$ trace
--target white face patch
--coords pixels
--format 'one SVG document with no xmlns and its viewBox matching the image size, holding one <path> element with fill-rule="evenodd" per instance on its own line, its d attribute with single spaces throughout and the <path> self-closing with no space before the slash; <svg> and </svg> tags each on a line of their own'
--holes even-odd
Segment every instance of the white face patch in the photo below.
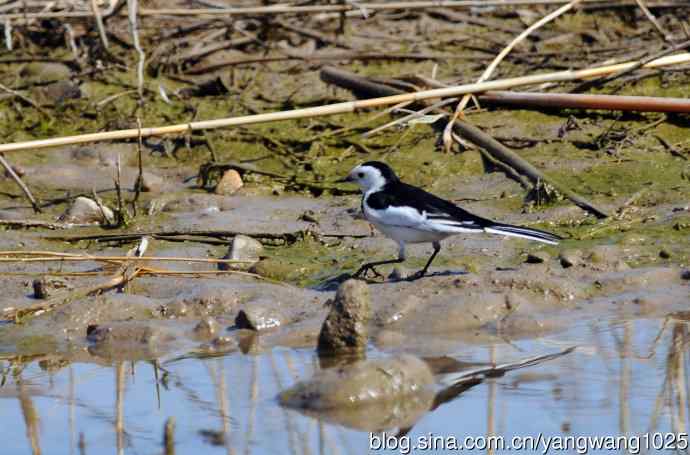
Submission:
<svg viewBox="0 0 690 455">
<path fill-rule="evenodd" d="M 380 189 L 386 184 L 386 180 L 376 167 L 359 165 L 352 169 L 352 170 L 349 174 L 349 178 L 360 187 L 363 193 L 367 193 L 372 191 L 376 191 Z"/>
</svg>

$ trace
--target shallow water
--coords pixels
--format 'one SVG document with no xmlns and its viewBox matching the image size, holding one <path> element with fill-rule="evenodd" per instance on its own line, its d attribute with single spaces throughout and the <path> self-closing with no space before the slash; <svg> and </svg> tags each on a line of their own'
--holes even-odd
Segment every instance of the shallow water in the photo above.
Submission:
<svg viewBox="0 0 690 455">
<path fill-rule="evenodd" d="M 300 380 L 308 378 L 319 365 L 313 350 L 276 348 L 266 354 L 248 356 L 239 352 L 216 358 L 160 359 L 157 370 L 151 362 L 123 363 L 113 366 L 73 363 L 51 372 L 44 361 L 30 360 L 22 364 L 3 361 L 3 378 L 0 390 L 0 436 L 6 453 L 38 453 L 64 454 L 87 453 L 160 453 L 163 449 L 163 430 L 167 418 L 175 417 L 174 444 L 177 453 L 308 453 L 366 453 L 371 439 L 370 433 L 316 420 L 280 406 L 276 394 Z M 488 379 L 422 416 L 408 432 L 409 439 L 395 440 L 403 453 L 423 436 L 455 437 L 457 444 L 470 443 L 468 436 L 481 446 L 490 435 L 502 436 L 508 445 L 514 436 L 597 436 L 636 435 L 654 442 L 672 439 L 664 434 L 688 432 L 687 367 L 688 324 L 673 317 L 665 319 L 597 320 L 579 323 L 564 333 L 534 340 L 488 345 L 466 345 L 454 357 L 467 362 L 512 361 L 578 344 L 577 351 L 540 365 L 510 372 L 502 377 Z M 387 355 L 372 349 L 368 357 Z M 439 383 L 449 380 L 439 375 Z M 571 446 L 570 454 L 579 448 Z"/>
</svg>

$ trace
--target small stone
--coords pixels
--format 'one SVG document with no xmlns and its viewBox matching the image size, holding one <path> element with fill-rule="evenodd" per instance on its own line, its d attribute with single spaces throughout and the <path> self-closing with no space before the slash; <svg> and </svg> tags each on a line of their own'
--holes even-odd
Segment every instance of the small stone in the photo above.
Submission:
<svg viewBox="0 0 690 455">
<path fill-rule="evenodd" d="M 195 335 L 201 338 L 205 338 L 209 339 L 217 335 L 221 328 L 219 323 L 215 319 L 211 317 L 207 317 L 202 319 L 194 328 Z"/>
<path fill-rule="evenodd" d="M 83 224 L 90 223 L 105 223 L 113 221 L 115 219 L 113 211 L 107 207 L 103 206 L 103 212 L 99 207 L 99 206 L 94 200 L 81 196 L 76 198 L 72 204 L 64 214 L 60 216 L 59 221 L 67 223 Z"/>
<path fill-rule="evenodd" d="M 23 177 L 26 173 L 26 171 L 21 167 L 16 165 L 12 165 L 11 168 L 14 173 L 19 177 Z M 5 169 L 4 175 L 6 178 L 10 178 L 11 176 L 9 171 Z"/>
<path fill-rule="evenodd" d="M 582 258 L 581 252 L 578 250 L 567 250 L 559 253 L 559 261 L 563 268 L 568 268 L 577 265 L 581 262 Z"/>
<path fill-rule="evenodd" d="M 671 253 L 665 249 L 662 249 L 659 253 L 659 257 L 663 259 L 668 259 L 671 257 Z"/>
<path fill-rule="evenodd" d="M 39 86 L 32 89 L 31 94 L 35 101 L 42 105 L 60 105 L 68 100 L 81 98 L 82 94 L 80 86 L 68 80 L 63 80 L 61 81 L 57 81 L 44 86 Z"/>
<path fill-rule="evenodd" d="M 165 186 L 165 180 L 161 177 L 155 174 L 145 171 L 142 174 L 142 184 L 141 188 L 143 192 L 161 193 Z"/>
<path fill-rule="evenodd" d="M 247 329 L 257 331 L 262 331 L 273 328 L 276 328 L 282 325 L 286 319 L 282 312 L 273 305 L 268 304 L 268 301 L 263 303 L 259 300 L 250 302 L 243 308 L 238 313 L 235 320 L 236 327 L 240 329 Z"/>
<path fill-rule="evenodd" d="M 220 180 L 216 186 L 215 191 L 216 194 L 225 195 L 231 195 L 237 192 L 241 188 L 243 187 L 243 183 L 242 179 L 240 175 L 235 169 L 230 169 L 225 172 Z"/>
<path fill-rule="evenodd" d="M 47 282 L 43 279 L 35 279 L 32 283 L 34 294 L 34 298 L 39 299 L 45 299 L 49 297 L 49 293 L 47 287 Z"/>
<path fill-rule="evenodd" d="M 236 235 L 233 239 L 232 243 L 226 255 L 221 258 L 236 261 L 245 261 L 241 263 L 218 263 L 218 270 L 243 269 L 247 269 L 260 260 L 262 254 L 264 250 L 263 245 L 257 240 L 245 235 Z"/>
<path fill-rule="evenodd" d="M 66 64 L 51 62 L 32 62 L 23 67 L 20 74 L 24 82 L 36 82 L 40 83 L 52 81 L 60 81 L 71 78 L 71 69 Z"/>
<path fill-rule="evenodd" d="M 230 259 L 235 260 L 240 260 L 256 262 L 259 260 L 264 250 L 262 243 L 251 237 L 243 235 L 236 235 L 233 240 L 230 250 Z"/>
<path fill-rule="evenodd" d="M 370 298 L 368 286 L 363 281 L 350 279 L 341 284 L 337 290 L 335 300 L 328 315 L 321 328 L 319 336 L 317 349 L 320 354 L 350 353 L 365 350 L 368 341 L 367 324 L 370 318 Z"/>
<path fill-rule="evenodd" d="M 549 261 L 550 259 L 550 255 L 546 252 L 542 251 L 538 251 L 538 252 L 528 254 L 525 262 L 527 263 L 534 264 L 544 263 Z"/>
</svg>

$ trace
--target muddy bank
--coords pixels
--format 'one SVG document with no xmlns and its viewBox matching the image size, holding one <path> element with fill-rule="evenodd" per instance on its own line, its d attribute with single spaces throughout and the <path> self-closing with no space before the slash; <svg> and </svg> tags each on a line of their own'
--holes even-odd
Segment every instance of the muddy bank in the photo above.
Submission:
<svg viewBox="0 0 690 455">
<path fill-rule="evenodd" d="M 567 248 L 520 258 L 511 254 L 510 264 L 494 241 L 495 255 L 488 254 L 477 272 L 439 265 L 430 277 L 411 282 L 388 280 L 364 285 L 371 297 L 371 315 L 359 321 L 367 327 L 359 336 L 378 349 L 387 352 L 405 352 L 428 356 L 452 354 L 465 343 L 482 343 L 494 340 L 521 340 L 552 334 L 600 317 L 659 317 L 685 308 L 690 284 L 687 269 L 673 265 L 630 268 L 628 261 L 635 247 L 599 246 L 581 249 Z M 219 344 L 231 345 L 254 354 L 280 346 L 316 348 L 316 341 L 335 298 L 333 277 L 311 289 L 285 284 L 275 284 L 249 277 L 228 275 L 220 278 L 141 277 L 129 284 L 125 293 L 113 291 L 100 296 L 73 299 L 44 314 L 38 314 L 17 325 L 9 323 L 0 327 L 0 344 L 7 355 L 59 354 L 67 359 L 96 356 L 98 361 L 126 353 L 134 358 L 153 358 L 214 350 Z M 31 282 L 7 281 L 5 306 L 20 307 L 36 303 Z M 66 277 L 46 284 L 49 293 L 73 292 L 88 281 L 97 282 L 97 278 Z M 195 251 L 179 247 L 165 251 L 159 244 L 158 254 L 178 255 Z M 93 270 L 93 265 L 71 265 L 65 262 L 63 270 Z M 195 264 L 193 271 L 215 270 L 213 264 Z M 39 270 L 41 265 L 30 263 L 22 266 L 21 270 Z M 337 323 L 341 330 L 349 324 L 349 316 Z M 365 249 L 370 239 L 354 240 Z M 119 350 L 111 348 L 126 341 L 126 348 Z"/>
</svg>

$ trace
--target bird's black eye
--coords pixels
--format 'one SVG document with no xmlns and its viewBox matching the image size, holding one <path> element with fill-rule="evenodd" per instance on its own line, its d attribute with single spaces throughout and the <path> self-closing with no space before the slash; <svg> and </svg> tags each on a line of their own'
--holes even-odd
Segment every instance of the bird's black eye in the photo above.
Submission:
<svg viewBox="0 0 690 455">
<path fill-rule="evenodd" d="M 357 174 L 358 178 L 362 178 L 364 177 L 364 173 L 362 172 L 360 172 Z"/>
</svg>

